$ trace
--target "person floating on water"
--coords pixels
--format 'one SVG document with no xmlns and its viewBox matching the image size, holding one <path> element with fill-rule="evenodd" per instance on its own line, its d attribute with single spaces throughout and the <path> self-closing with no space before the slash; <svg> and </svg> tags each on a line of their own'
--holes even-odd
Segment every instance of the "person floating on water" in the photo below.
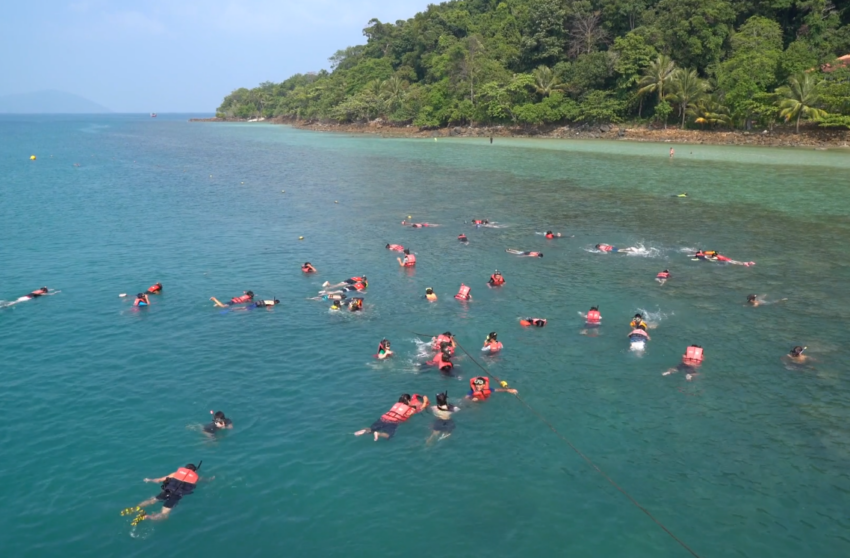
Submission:
<svg viewBox="0 0 850 558">
<path fill-rule="evenodd" d="M 761 302 L 756 294 L 751 294 L 747 295 L 747 304 L 754 307 L 758 307 L 760 303 Z"/>
<path fill-rule="evenodd" d="M 327 281 L 321 286 L 326 290 L 319 294 L 326 294 L 333 289 L 342 287 L 345 291 L 354 290 L 365 290 L 368 286 L 368 282 L 367 278 L 364 274 L 362 277 L 352 277 L 342 282 L 332 285 Z"/>
<path fill-rule="evenodd" d="M 703 361 L 703 347 L 694 344 L 687 347 L 685 355 L 683 355 L 681 363 L 674 368 L 669 369 L 661 374 L 665 376 L 681 371 L 685 371 L 688 372 L 685 377 L 689 381 L 699 374 L 696 372 Z"/>
<path fill-rule="evenodd" d="M 725 263 L 734 265 L 751 266 L 755 265 L 755 262 L 744 262 L 733 260 L 725 256 L 714 250 L 705 251 L 703 250 L 698 250 L 692 257 L 693 260 L 707 261 Z"/>
<path fill-rule="evenodd" d="M 309 262 L 305 262 L 302 266 L 301 268 L 303 273 L 316 273 L 317 269 Z"/>
<path fill-rule="evenodd" d="M 586 324 L 585 324 L 587 328 L 597 328 L 601 326 L 601 315 L 599 311 L 598 306 L 592 306 L 589 310 L 585 316 Z"/>
<path fill-rule="evenodd" d="M 425 297 L 429 302 L 433 302 L 438 300 L 438 298 L 431 287 L 427 287 L 425 291 Z"/>
<path fill-rule="evenodd" d="M 150 305 L 150 301 L 147 294 L 143 293 L 138 293 L 133 303 L 133 307 L 142 307 Z"/>
<path fill-rule="evenodd" d="M 33 299 L 55 293 L 50 293 L 47 286 L 37 289 L 27 294 L 17 298 L 15 302 L 20 302 Z"/>
<path fill-rule="evenodd" d="M 606 253 L 635 253 L 639 251 L 639 249 L 635 247 L 620 248 L 610 245 L 601 243 L 594 246 L 599 251 Z"/>
<path fill-rule="evenodd" d="M 656 277 L 656 281 L 660 283 L 661 285 L 665 284 L 668 279 L 670 278 L 670 274 L 669 270 L 666 269 L 658 273 Z"/>
<path fill-rule="evenodd" d="M 546 239 L 562 238 L 563 237 L 562 233 L 554 233 L 553 231 L 549 230 L 550 231 L 546 231 L 545 235 L 544 235 Z"/>
<path fill-rule="evenodd" d="M 338 292 L 336 293 L 326 294 L 313 297 L 307 299 L 309 300 L 325 300 L 340 301 L 344 300 L 348 297 L 345 293 Z"/>
<path fill-rule="evenodd" d="M 482 351 L 494 354 L 502 350 L 503 344 L 497 340 L 497 332 L 490 332 L 485 339 L 483 344 Z"/>
<path fill-rule="evenodd" d="M 411 254 L 409 249 L 403 249 L 404 258 L 396 258 L 400 266 L 405 267 L 414 267 L 416 263 L 416 258 L 414 254 Z"/>
<path fill-rule="evenodd" d="M 210 413 L 214 416 L 212 422 L 203 427 L 203 431 L 208 434 L 215 434 L 218 430 L 227 429 L 232 429 L 233 427 L 232 420 L 225 416 L 224 412 L 220 411 L 213 412 L 211 409 Z"/>
<path fill-rule="evenodd" d="M 382 340 L 379 344 L 377 353 L 375 357 L 381 360 L 391 357 L 394 353 L 391 349 L 391 345 L 390 341 L 386 339 L 382 339 Z"/>
<path fill-rule="evenodd" d="M 203 479 L 196 474 L 202 464 L 200 462 L 197 467 L 193 464 L 189 464 L 166 476 L 159 478 L 145 478 L 144 482 L 162 483 L 160 494 L 142 502 L 134 507 L 122 510 L 121 515 L 128 515 L 138 512 L 138 514 L 131 524 L 135 526 L 142 520 L 157 520 L 166 519 L 174 507 L 178 504 L 182 497 L 193 493 L 197 483 L 202 480 L 211 480 L 215 477 Z M 147 515 L 143 508 L 153 504 L 158 501 L 163 501 L 163 507 L 160 513 Z"/>
<path fill-rule="evenodd" d="M 520 325 L 524 327 L 533 326 L 540 327 L 544 327 L 548 321 L 546 319 L 534 318 L 524 318 L 520 320 Z"/>
<path fill-rule="evenodd" d="M 393 251 L 403 252 L 405 250 L 403 246 L 398 244 L 386 244 L 386 249 Z"/>
<path fill-rule="evenodd" d="M 406 422 L 410 417 L 427 409 L 429 402 L 427 396 L 403 394 L 387 413 L 383 415 L 369 427 L 358 431 L 353 434 L 359 436 L 369 433 L 373 434 L 374 442 L 380 438 L 388 439 L 394 436 L 399 424 Z"/>
<path fill-rule="evenodd" d="M 146 293 L 155 295 L 162 294 L 162 290 L 163 288 L 162 283 L 158 282 L 153 285 L 147 289 Z"/>
<path fill-rule="evenodd" d="M 462 234 L 459 234 L 457 238 L 458 240 L 459 241 L 463 243 L 468 243 L 468 239 L 465 234 L 461 233 Z"/>
<path fill-rule="evenodd" d="M 506 249 L 505 251 L 508 253 L 520 256 L 529 257 L 536 257 L 543 258 L 543 252 L 529 251 L 524 251 L 513 249 Z"/>
<path fill-rule="evenodd" d="M 494 389 L 490 387 L 490 383 L 489 378 L 485 376 L 470 379 L 470 391 L 467 393 L 466 398 L 476 402 L 481 402 L 485 401 L 495 392 L 505 392 L 517 395 L 517 390 L 507 387 L 507 382 L 502 382 L 503 387 Z"/>
<path fill-rule="evenodd" d="M 470 224 L 476 225 L 476 227 L 487 225 L 490 223 L 489 220 L 485 219 L 472 219 Z"/>
<path fill-rule="evenodd" d="M 629 325 L 633 328 L 646 330 L 648 327 L 647 323 L 645 322 L 641 313 L 636 313 Z"/>
<path fill-rule="evenodd" d="M 217 299 L 214 296 L 209 299 L 213 301 L 216 307 L 227 307 L 235 305 L 245 304 L 253 302 L 254 295 L 253 291 L 244 291 L 244 295 L 232 298 L 229 303 L 222 303 Z"/>
<path fill-rule="evenodd" d="M 470 292 L 471 288 L 467 286 L 462 283 L 457 294 L 455 296 L 456 299 L 464 301 L 471 301 L 472 299 Z"/>
<path fill-rule="evenodd" d="M 363 298 L 358 297 L 354 297 L 348 302 L 348 307 L 351 312 L 362 311 L 363 307 Z"/>
<path fill-rule="evenodd" d="M 803 353 L 808 347 L 800 346 L 794 346 L 791 350 L 786 357 L 793 363 L 798 364 L 802 364 L 808 361 L 809 357 Z"/>
<path fill-rule="evenodd" d="M 453 354 L 457 344 L 452 333 L 448 331 L 431 339 L 431 346 L 434 351 L 444 351 Z"/>
<path fill-rule="evenodd" d="M 436 395 L 436 404 L 430 407 L 436 419 L 432 426 L 432 433 L 426 441 L 426 445 L 432 443 L 435 437 L 439 436 L 438 440 L 442 440 L 450 436 L 456 426 L 451 416 L 461 408 L 448 404 L 447 391 Z"/>
<path fill-rule="evenodd" d="M 435 227 L 439 226 L 438 224 L 424 223 L 412 223 L 402 220 L 401 224 L 405 226 L 409 226 L 412 228 L 420 228 Z"/>
<path fill-rule="evenodd" d="M 505 280 L 500 271 L 496 270 L 490 277 L 488 284 L 492 287 L 505 285 Z"/>
<path fill-rule="evenodd" d="M 435 366 L 443 375 L 452 376 L 452 372 L 454 365 L 451 361 L 452 355 L 441 346 L 441 350 L 434 356 L 432 360 L 423 363 L 423 366 Z"/>
</svg>

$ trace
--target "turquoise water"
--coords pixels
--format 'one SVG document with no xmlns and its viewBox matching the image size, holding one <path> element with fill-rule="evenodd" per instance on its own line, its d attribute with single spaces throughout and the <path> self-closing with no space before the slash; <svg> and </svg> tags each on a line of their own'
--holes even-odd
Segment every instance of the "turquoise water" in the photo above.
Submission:
<svg viewBox="0 0 850 558">
<path fill-rule="evenodd" d="M 850 312 L 848 153 L 680 145 L 672 162 L 666 145 L 629 143 L 387 139 L 315 134 L 276 126 L 188 124 L 185 117 L 0 117 L 0 299 L 10 301 L 45 284 L 61 293 L 0 308 L 2 427 L 0 546 L 8 556 L 268 555 L 374 557 L 426 552 L 449 556 L 689 556 L 509 394 L 498 394 L 483 405 L 462 404 L 454 436 L 427 447 L 431 415 L 414 416 L 389 443 L 351 435 L 375 421 L 402 393 L 447 391 L 457 401 L 478 369 L 468 357 L 456 359 L 461 382 L 417 369 L 422 356 L 415 334 L 451 330 L 472 353 L 494 329 L 506 350 L 481 361 L 701 556 L 839 557 L 850 554 L 850 479 L 848 475 L 850 399 L 844 331 Z M 118 511 L 158 493 L 157 486 L 141 482 L 202 458 L 211 481 L 181 501 L 168 521 L 131 527 Z M 309 301 L 323 283 L 365 273 L 370 280 L 364 313 L 330 314 L 326 302 Z M 207 299 L 233 297 L 248 289 L 283 302 L 275 309 L 224 313 Z M 692 342 L 705 346 L 706 360 L 695 380 L 662 375 Z M 639 308 L 652 314 L 652 340 L 642 356 L 628 350 L 628 320 Z M 686 249 L 716 248 L 734 259 L 757 262 L 749 268 L 692 262 Z M 212 441 L 199 432 L 211 409 L 224 409 L 236 427 Z M 165 292 L 147 309 L 133 312 L 127 297 L 160 280 Z M 419 256 L 416 270 L 400 270 L 386 242 L 408 245 Z M 604 319 L 598 335 L 584 335 L 580 313 L 598 303 Z M 809 346 L 810 365 L 790 368 L 781 358 L 793 344 Z M 597 242 L 645 248 L 640 256 L 594 254 Z M 391 339 L 397 358 L 379 364 L 371 356 L 383 336 Z M 788 301 L 751 308 L 741 304 L 750 292 Z M 525 315 L 550 319 L 547 328 L 523 330 L 516 321 Z M 398 224 L 409 215 L 442 227 L 414 231 Z M 472 285 L 473 302 L 463 306 L 452 298 L 461 282 Z M 490 291 L 484 283 L 496 267 L 504 273 L 508 285 Z M 479 230 L 463 223 L 475 217 L 498 221 L 504 228 Z M 544 259 L 510 257 L 504 248 L 544 251 Z M 548 241 L 536 233 L 550 228 L 575 237 Z M 298 266 L 308 259 L 321 271 L 304 277 Z M 420 298 L 428 285 L 441 297 L 434 305 Z M 666 267 L 674 277 L 662 287 L 653 278 Z M 454 240 L 461 231 L 470 237 L 468 247 Z"/>
</svg>

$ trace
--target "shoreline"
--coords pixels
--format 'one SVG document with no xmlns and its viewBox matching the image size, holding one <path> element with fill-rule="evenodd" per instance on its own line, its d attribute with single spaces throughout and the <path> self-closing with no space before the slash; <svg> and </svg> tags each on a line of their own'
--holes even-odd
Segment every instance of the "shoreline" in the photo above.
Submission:
<svg viewBox="0 0 850 558">
<path fill-rule="evenodd" d="M 708 130 L 682 130 L 676 127 L 664 129 L 650 129 L 644 126 L 632 127 L 624 124 L 539 126 L 534 127 L 512 126 L 456 126 L 434 129 L 423 129 L 412 125 L 400 126 L 388 124 L 379 119 L 366 123 L 339 124 L 334 122 L 306 121 L 277 117 L 264 120 L 263 124 L 289 125 L 298 129 L 331 133 L 363 134 L 394 138 L 416 138 L 425 139 L 447 137 L 478 138 L 576 139 L 581 140 L 596 139 L 675 144 L 760 146 L 769 147 L 796 147 L 820 149 L 850 148 L 850 130 L 834 129 L 804 128 L 797 135 L 792 128 L 776 128 L 772 131 Z M 192 118 L 189 122 L 235 122 L 247 123 L 248 119 L 214 118 Z"/>
</svg>

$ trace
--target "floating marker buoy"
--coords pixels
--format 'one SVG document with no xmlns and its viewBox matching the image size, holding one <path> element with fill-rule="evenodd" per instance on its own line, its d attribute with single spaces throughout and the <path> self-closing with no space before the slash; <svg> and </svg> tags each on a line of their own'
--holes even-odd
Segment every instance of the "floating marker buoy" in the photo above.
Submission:
<svg viewBox="0 0 850 558">
<path fill-rule="evenodd" d="M 501 381 L 500 384 L 503 388 L 507 388 L 508 386 L 508 382 L 506 381 Z"/>
<path fill-rule="evenodd" d="M 299 236 L 299 240 L 303 240 L 304 238 L 303 236 Z"/>
<path fill-rule="evenodd" d="M 285 193 L 285 190 L 281 190 L 281 193 Z"/>
<path fill-rule="evenodd" d="M 244 185 L 244 182 L 242 182 L 240 183 Z"/>
<path fill-rule="evenodd" d="M 35 155 L 31 155 L 30 158 L 30 160 L 36 160 L 36 156 Z"/>
<path fill-rule="evenodd" d="M 125 297 L 127 296 L 126 293 L 123 293 L 119 294 L 119 297 Z"/>
<path fill-rule="evenodd" d="M 412 215 L 411 217 L 409 214 L 408 219 L 412 219 Z"/>
<path fill-rule="evenodd" d="M 340 203 L 336 200 L 333 202 L 336 204 Z"/>
</svg>

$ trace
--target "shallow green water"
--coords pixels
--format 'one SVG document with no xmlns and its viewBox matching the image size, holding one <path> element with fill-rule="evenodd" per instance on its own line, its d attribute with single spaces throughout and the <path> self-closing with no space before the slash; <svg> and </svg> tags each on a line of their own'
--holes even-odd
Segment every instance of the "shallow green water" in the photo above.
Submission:
<svg viewBox="0 0 850 558">
<path fill-rule="evenodd" d="M 307 133 L 274 126 L 188 124 L 183 118 L 111 117 L 3 117 L 0 121 L 0 299 L 8 301 L 45 284 L 61 294 L 0 308 L 3 406 L 0 545 L 11 556 L 271 555 L 372 557 L 427 552 L 450 556 L 688 556 L 681 548 L 512 397 L 501 393 L 483 405 L 462 404 L 454 436 L 427 448 L 431 416 L 414 416 L 389 443 L 351 436 L 377 419 L 404 392 L 463 394 L 477 367 L 466 357 L 457 360 L 461 382 L 418 370 L 421 354 L 413 332 L 451 331 L 474 353 L 488 331 L 497 330 L 506 350 L 482 361 L 701 556 L 845 557 L 850 552 L 849 397 L 844 329 L 850 314 L 846 252 L 850 235 L 848 153 L 679 145 L 671 162 L 667 145 L 637 143 L 386 139 Z M 140 482 L 201 458 L 213 480 L 179 503 L 169 521 L 132 527 L 117 511 L 157 493 L 156 486 Z M 371 281 L 363 314 L 329 314 L 326 302 L 307 301 L 323 283 L 365 273 Z M 230 298 L 248 289 L 284 302 L 273 310 L 221 313 L 207 298 Z M 643 357 L 627 350 L 628 320 L 639 308 L 651 312 L 656 327 Z M 705 346 L 706 360 L 696 380 L 661 375 L 691 342 Z M 198 430 L 212 408 L 226 410 L 236 427 L 212 442 Z M 118 294 L 139 292 L 157 280 L 166 287 L 150 308 L 134 313 Z M 713 248 L 755 267 L 723 266 L 690 261 L 686 248 Z M 386 242 L 409 245 L 419 258 L 415 271 L 400 270 Z M 580 313 L 599 303 L 604 324 L 596 336 L 583 335 Z M 789 369 L 780 358 L 794 344 L 807 345 L 814 363 Z M 642 256 L 601 255 L 591 249 L 598 242 L 646 248 Z M 392 339 L 397 358 L 380 364 L 370 357 L 382 336 Z M 748 309 L 741 303 L 750 291 L 787 302 Z M 407 215 L 443 226 L 419 231 L 399 226 Z M 472 285 L 473 302 L 464 306 L 451 298 L 461 282 Z M 522 330 L 517 317 L 548 317 L 546 329 Z M 491 291 L 484 283 L 495 267 L 506 275 L 507 286 Z M 504 248 L 544 251 L 543 260 L 509 257 Z M 475 217 L 498 221 L 504 229 L 476 229 L 463 222 Z M 321 270 L 317 277 L 304 277 L 298 266 L 308 259 Z M 536 233 L 549 228 L 575 237 L 548 241 Z M 441 296 L 435 305 L 420 299 L 427 285 Z M 659 287 L 653 276 L 666 267 L 674 279 Z M 470 236 L 468 247 L 454 240 L 461 231 Z"/>
</svg>

